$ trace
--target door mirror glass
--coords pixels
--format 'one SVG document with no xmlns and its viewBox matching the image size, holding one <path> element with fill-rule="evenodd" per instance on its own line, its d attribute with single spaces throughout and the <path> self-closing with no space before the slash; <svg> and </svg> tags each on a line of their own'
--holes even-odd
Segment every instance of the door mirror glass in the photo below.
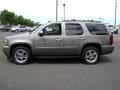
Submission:
<svg viewBox="0 0 120 90">
<path fill-rule="evenodd" d="M 40 30 L 39 35 L 39 36 L 43 36 L 43 34 L 44 34 L 42 30 Z"/>
</svg>

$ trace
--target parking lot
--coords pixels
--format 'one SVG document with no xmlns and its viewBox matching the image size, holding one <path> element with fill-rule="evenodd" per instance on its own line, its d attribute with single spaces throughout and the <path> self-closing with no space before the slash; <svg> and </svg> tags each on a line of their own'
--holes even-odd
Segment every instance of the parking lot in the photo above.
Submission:
<svg viewBox="0 0 120 90">
<path fill-rule="evenodd" d="M 34 60 L 34 62 L 28 65 L 16 65 L 12 63 L 8 62 L 2 51 L 2 41 L 4 37 L 10 35 L 15 34 L 17 33 L 5 32 L 0 32 L 0 90 L 119 90 L 120 86 L 120 44 L 118 36 L 115 36 L 115 40 L 114 45 L 115 43 L 115 49 L 113 53 L 108 55 L 102 56 L 100 59 L 100 63 L 95 65 L 86 65 L 80 62 L 79 59 L 38 59 Z"/>
</svg>

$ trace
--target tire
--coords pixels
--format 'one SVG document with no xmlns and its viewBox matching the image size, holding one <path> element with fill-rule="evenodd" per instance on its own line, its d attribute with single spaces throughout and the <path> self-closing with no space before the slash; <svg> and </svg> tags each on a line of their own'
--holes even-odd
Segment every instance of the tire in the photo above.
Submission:
<svg viewBox="0 0 120 90">
<path fill-rule="evenodd" d="M 99 59 L 100 56 L 99 51 L 96 47 L 89 46 L 89 47 L 84 48 L 81 56 L 84 63 L 87 64 L 91 65 L 94 64 L 98 63 Z"/>
<path fill-rule="evenodd" d="M 16 32 L 18 32 L 17 28 L 15 31 Z"/>
<path fill-rule="evenodd" d="M 21 65 L 28 64 L 31 62 L 31 56 L 32 56 L 30 51 L 27 47 L 23 46 L 18 46 L 12 50 L 12 55 L 11 56 L 14 63 L 17 64 Z"/>
<path fill-rule="evenodd" d="M 24 31 L 25 32 L 27 32 L 26 28 Z"/>
</svg>

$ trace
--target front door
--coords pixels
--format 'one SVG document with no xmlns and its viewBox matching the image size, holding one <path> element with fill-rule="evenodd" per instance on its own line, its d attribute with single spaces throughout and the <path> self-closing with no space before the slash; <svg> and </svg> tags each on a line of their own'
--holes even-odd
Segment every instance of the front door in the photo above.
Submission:
<svg viewBox="0 0 120 90">
<path fill-rule="evenodd" d="M 42 36 L 38 36 L 38 37 L 35 41 L 36 56 L 37 55 L 45 55 L 43 56 L 48 55 L 46 56 L 53 55 L 62 55 L 63 53 L 63 38 L 61 24 L 59 23 L 54 23 L 56 24 L 51 24 L 42 29 L 44 34 Z"/>
</svg>

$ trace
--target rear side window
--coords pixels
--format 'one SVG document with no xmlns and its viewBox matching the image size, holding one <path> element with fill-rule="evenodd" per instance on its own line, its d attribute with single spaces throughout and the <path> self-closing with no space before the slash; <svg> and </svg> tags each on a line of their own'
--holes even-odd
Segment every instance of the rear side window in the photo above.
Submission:
<svg viewBox="0 0 120 90">
<path fill-rule="evenodd" d="M 65 24 L 66 30 L 66 35 L 79 35 L 83 34 L 83 30 L 80 24 L 76 23 L 67 23 Z"/>
<path fill-rule="evenodd" d="M 108 35 L 109 33 L 107 29 L 104 24 L 96 24 L 86 23 L 86 25 L 90 33 L 94 35 Z"/>
</svg>

